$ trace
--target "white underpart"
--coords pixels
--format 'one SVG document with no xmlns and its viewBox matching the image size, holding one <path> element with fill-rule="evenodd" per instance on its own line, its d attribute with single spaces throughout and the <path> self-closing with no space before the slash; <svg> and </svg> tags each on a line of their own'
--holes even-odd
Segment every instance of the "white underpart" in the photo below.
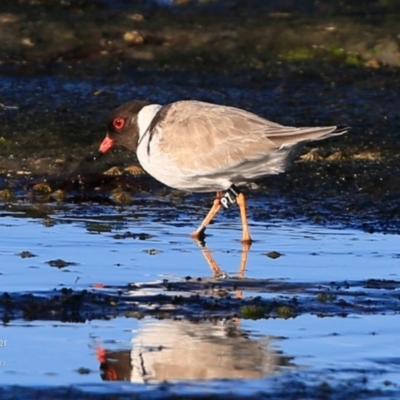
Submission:
<svg viewBox="0 0 400 400">
<path fill-rule="evenodd" d="M 159 147 L 159 144 L 162 139 L 162 131 L 160 127 L 156 126 L 151 138 L 148 130 L 144 132 L 139 140 L 139 144 L 137 150 L 137 158 L 143 168 L 152 176 L 159 181 L 170 187 L 182 190 L 194 190 L 193 185 L 198 183 L 193 181 L 193 177 L 189 174 L 185 174 L 182 170 L 182 166 L 178 166 L 173 160 L 171 155 L 161 151 Z M 210 191 L 208 190 L 200 190 L 203 191 Z M 149 145 L 150 138 L 151 140 Z"/>
<path fill-rule="evenodd" d="M 137 117 L 139 133 L 139 138 L 137 152 L 137 158 L 143 168 L 156 179 L 168 186 L 179 189 L 185 189 L 187 185 L 185 181 L 189 178 L 182 176 L 182 173 L 178 167 L 173 164 L 168 154 L 162 153 L 159 149 L 159 143 L 162 136 L 162 132 L 159 127 L 155 127 L 155 132 L 152 138 L 150 136 L 149 127 L 153 119 L 162 106 L 157 104 L 152 104 L 142 108 Z M 149 141 L 151 138 L 150 147 L 149 145 Z"/>
<path fill-rule="evenodd" d="M 142 108 L 137 117 L 139 133 L 139 138 L 137 152 L 137 157 L 139 162 L 144 169 L 148 173 L 156 179 L 168 186 L 176 188 L 182 188 L 180 183 L 176 181 L 176 177 L 182 175 L 180 171 L 170 162 L 170 158 L 159 150 L 159 144 L 162 134 L 159 127 L 154 127 L 155 133 L 151 138 L 149 128 L 152 121 L 162 106 L 157 104 L 152 104 Z"/>
<path fill-rule="evenodd" d="M 151 137 L 148 128 L 161 106 L 153 104 L 145 107 L 138 113 L 139 142 L 137 150 L 137 157 L 139 162 L 146 172 L 162 183 L 175 189 L 191 191 L 206 192 L 217 190 L 221 190 L 221 183 L 216 180 L 207 178 L 205 182 L 201 177 L 196 177 L 190 172 L 185 170 L 185 165 L 177 165 L 173 158 L 173 155 L 161 151 L 159 145 L 162 140 L 163 133 L 160 126 L 155 126 Z M 228 180 L 224 177 L 222 186 L 227 189 L 230 185 Z M 188 157 L 192 156 L 188 153 Z M 177 146 L 180 146 L 178 141 Z"/>
<path fill-rule="evenodd" d="M 139 135 L 139 144 L 143 138 L 144 134 L 146 134 L 151 123 L 153 119 L 162 106 L 157 104 L 152 104 L 142 108 L 138 114 L 137 119 L 138 123 Z"/>
</svg>

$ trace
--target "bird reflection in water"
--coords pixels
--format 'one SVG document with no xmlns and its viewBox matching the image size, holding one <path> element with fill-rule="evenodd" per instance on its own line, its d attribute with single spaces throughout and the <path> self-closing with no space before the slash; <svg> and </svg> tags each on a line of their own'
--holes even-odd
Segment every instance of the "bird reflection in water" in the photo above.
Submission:
<svg viewBox="0 0 400 400">
<path fill-rule="evenodd" d="M 185 320 L 153 320 L 149 322 L 144 322 L 132 340 L 132 346 L 131 350 L 108 351 L 101 347 L 97 348 L 97 358 L 100 364 L 101 376 L 103 380 L 116 380 L 146 383 L 153 383 L 174 380 L 240 379 L 255 379 L 278 373 L 280 369 L 286 366 L 292 368 L 291 359 L 281 354 L 275 347 L 274 340 L 268 336 L 252 336 L 245 330 L 241 328 L 238 320 L 230 320 L 211 322 L 193 322 Z"/>
</svg>

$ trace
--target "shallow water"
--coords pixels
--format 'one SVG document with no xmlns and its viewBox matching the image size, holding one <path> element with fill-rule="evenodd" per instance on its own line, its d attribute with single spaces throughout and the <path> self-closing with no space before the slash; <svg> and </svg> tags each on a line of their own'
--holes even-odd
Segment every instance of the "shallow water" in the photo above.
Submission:
<svg viewBox="0 0 400 400">
<path fill-rule="evenodd" d="M 242 379 L 241 391 L 267 390 L 277 391 L 284 380 L 292 380 L 296 384 L 303 379 L 317 385 L 328 381 L 332 389 L 344 383 L 370 390 L 388 388 L 394 391 L 398 390 L 399 360 L 392 350 L 397 347 L 397 316 L 370 316 L 341 318 L 320 318 L 305 315 L 292 320 L 276 320 L 239 321 L 229 336 L 223 323 L 218 325 L 208 322 L 196 323 L 167 320 L 117 318 L 110 321 L 93 321 L 82 324 L 71 324 L 36 322 L 29 323 L 15 322 L 0 330 L 1 336 L 8 338 L 6 346 L 2 350 L 2 368 L 0 378 L 2 385 L 28 385 L 34 387 L 41 385 L 92 385 L 101 391 L 102 381 L 95 349 L 99 346 L 104 347 L 119 380 L 131 381 L 135 383 L 192 380 L 198 381 L 211 379 L 220 384 L 219 391 L 225 393 L 231 390 L 237 379 Z M 134 386 L 130 390 L 140 392 L 140 386 Z M 103 386 L 104 393 L 109 389 Z M 118 389 L 123 393 L 122 386 Z"/>
<path fill-rule="evenodd" d="M 282 392 L 285 380 L 292 381 L 294 391 L 301 391 L 304 379 L 312 387 L 326 384 L 331 388 L 356 388 L 373 392 L 384 390 L 387 396 L 398 391 L 399 360 L 394 351 L 397 346 L 398 305 L 381 313 L 363 312 L 325 318 L 310 310 L 290 319 L 274 318 L 251 320 L 240 318 L 214 318 L 211 312 L 205 312 L 196 322 L 188 320 L 184 314 L 176 319 L 137 318 L 112 317 L 108 320 L 93 319 L 84 323 L 67 323 L 39 320 L 34 321 L 12 320 L 0 328 L 0 338 L 3 342 L 0 352 L 0 381 L 2 385 L 19 385 L 33 387 L 40 385 L 72 385 L 85 391 L 107 392 L 110 388 L 103 385 L 99 367 L 102 361 L 103 379 L 117 379 L 135 382 L 193 381 L 195 386 L 177 385 L 184 392 L 197 391 L 202 380 L 209 382 L 207 390 L 225 394 L 231 391 L 233 383 L 240 379 L 243 396 L 259 391 L 274 393 Z M 2 241 L 0 252 L 0 277 L 2 289 L 14 294 L 28 292 L 46 296 L 55 288 L 90 289 L 99 283 L 112 291 L 135 282 L 149 297 L 163 291 L 146 285 L 163 281 L 184 282 L 186 277 L 213 277 L 202 250 L 188 235 L 202 211 L 194 208 L 172 220 L 170 216 L 174 209 L 171 205 L 118 208 L 84 205 L 59 208 L 55 206 L 38 205 L 47 216 L 33 219 L 31 205 L 17 212 L 11 208 L 2 208 L 0 223 Z M 250 221 L 250 228 L 255 241 L 249 252 L 244 282 L 271 281 L 322 285 L 328 282 L 366 281 L 371 279 L 398 280 L 398 236 L 388 234 L 370 234 L 354 230 L 325 227 L 290 221 L 278 220 L 266 223 Z M 208 231 L 207 248 L 227 278 L 238 277 L 241 257 L 240 224 L 232 212 L 221 215 Z M 274 288 L 258 290 L 257 284 L 250 291 L 244 290 L 239 295 L 244 299 L 259 296 L 268 299 L 278 298 L 285 294 Z M 281 255 L 273 260 L 265 254 L 273 251 Z M 112 386 L 117 393 L 125 393 L 126 387 Z M 63 260 L 59 267 L 50 266 L 49 261 Z M 141 393 L 145 389 L 133 385 L 128 389 Z M 100 348 L 104 352 L 103 361 L 96 356 Z M 396 299 L 399 288 L 394 288 L 391 293 Z"/>
<path fill-rule="evenodd" d="M 9 291 L 23 291 L 48 290 L 61 285 L 73 288 L 84 288 L 98 282 L 109 285 L 121 285 L 131 282 L 145 282 L 175 277 L 179 279 L 189 275 L 193 277 L 212 275 L 199 247 L 189 236 L 196 223 L 196 215 L 179 217 L 177 221 L 167 222 L 170 206 L 166 205 L 161 217 L 157 209 L 150 207 L 116 209 L 88 205 L 51 212 L 47 218 L 23 218 L 13 213 L 4 212 L 0 220 L 0 228 L 3 233 L 2 245 L 0 253 L 2 281 Z M 265 223 L 252 221 L 250 227 L 255 241 L 249 252 L 246 277 L 254 279 L 285 279 L 297 282 L 316 282 L 375 279 L 398 279 L 399 256 L 397 235 L 377 233 L 372 234 L 350 229 L 329 228 L 298 222 L 277 221 Z M 207 230 L 206 246 L 222 270 L 230 276 L 237 276 L 241 253 L 240 219 L 228 219 L 223 216 Z M 62 268 L 50 267 L 47 262 L 59 259 L 71 264 Z M 280 257 L 273 259 L 266 256 L 271 251 L 279 252 Z M 31 257 L 20 257 L 23 251 L 31 253 Z"/>
</svg>

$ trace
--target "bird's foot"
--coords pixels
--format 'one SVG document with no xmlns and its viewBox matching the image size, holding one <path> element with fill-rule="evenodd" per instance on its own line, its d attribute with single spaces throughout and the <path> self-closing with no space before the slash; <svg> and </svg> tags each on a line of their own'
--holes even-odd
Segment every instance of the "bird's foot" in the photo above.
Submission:
<svg viewBox="0 0 400 400">
<path fill-rule="evenodd" d="M 250 249 L 251 246 L 253 242 L 254 241 L 250 238 L 252 237 L 245 237 L 247 238 L 243 238 L 242 237 L 241 242 L 243 246 L 243 249 L 246 250 Z"/>
<path fill-rule="evenodd" d="M 195 231 L 190 234 L 193 240 L 198 241 L 199 243 L 204 245 L 205 241 L 205 229 L 204 227 L 200 227 Z"/>
</svg>

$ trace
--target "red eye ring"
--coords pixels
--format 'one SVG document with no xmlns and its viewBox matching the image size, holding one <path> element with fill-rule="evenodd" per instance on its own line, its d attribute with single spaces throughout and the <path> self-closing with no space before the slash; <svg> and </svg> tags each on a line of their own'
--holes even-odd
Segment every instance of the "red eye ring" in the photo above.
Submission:
<svg viewBox="0 0 400 400">
<path fill-rule="evenodd" d="M 125 119 L 121 117 L 118 117 L 114 119 L 112 123 L 115 129 L 120 130 L 125 126 L 126 119 L 125 121 Z"/>
</svg>

